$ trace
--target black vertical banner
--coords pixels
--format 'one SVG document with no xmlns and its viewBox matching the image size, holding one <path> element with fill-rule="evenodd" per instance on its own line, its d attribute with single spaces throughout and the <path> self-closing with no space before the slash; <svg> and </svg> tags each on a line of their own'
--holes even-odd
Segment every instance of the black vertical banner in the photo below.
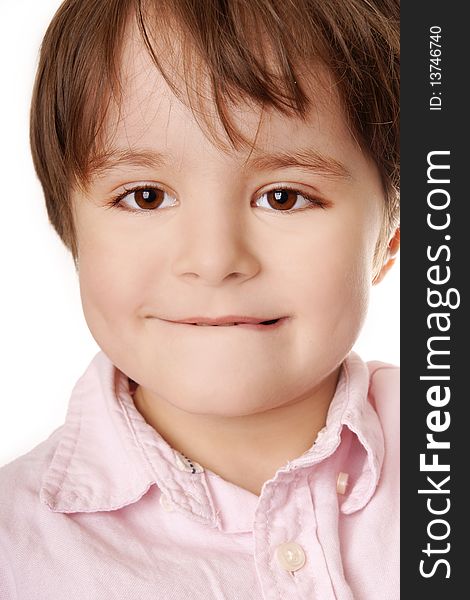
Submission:
<svg viewBox="0 0 470 600">
<path fill-rule="evenodd" d="M 470 276 L 470 230 L 467 224 L 470 200 L 464 181 L 470 170 L 466 163 L 470 138 L 470 99 L 466 93 L 469 68 L 466 44 L 470 39 L 470 31 L 464 14 L 465 2 L 401 0 L 401 261 L 402 284 L 401 313 L 402 419 L 401 474 L 401 568 L 402 572 L 401 599 L 468 598 L 467 575 L 470 571 L 466 539 L 470 531 L 465 510 L 470 501 L 467 490 L 470 482 L 468 414 L 470 399 L 468 376 L 470 372 L 468 341 L 470 336 L 468 296 L 468 280 Z"/>
</svg>

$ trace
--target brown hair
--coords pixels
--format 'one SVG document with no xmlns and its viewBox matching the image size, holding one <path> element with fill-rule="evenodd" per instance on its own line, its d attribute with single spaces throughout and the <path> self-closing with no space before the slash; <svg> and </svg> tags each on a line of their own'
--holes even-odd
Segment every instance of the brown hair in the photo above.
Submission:
<svg viewBox="0 0 470 600">
<path fill-rule="evenodd" d="M 175 67 L 167 53 L 160 57 L 158 49 L 162 44 L 171 53 L 177 31 L 179 36 L 187 96 L 196 117 L 191 101 L 200 69 L 204 70 L 221 123 L 233 147 L 245 142 L 230 120 L 229 106 L 241 97 L 263 107 L 272 107 L 284 113 L 305 117 L 312 100 L 301 86 L 301 70 L 322 64 L 333 74 L 351 132 L 379 167 L 386 195 L 384 231 L 388 237 L 398 223 L 399 153 L 399 0 L 65 0 L 50 23 L 42 43 L 31 108 L 30 136 L 34 165 L 44 191 L 49 220 L 76 261 L 77 249 L 71 202 L 71 188 L 88 184 L 89 169 L 103 151 L 102 141 L 103 126 L 112 98 L 119 104 L 120 77 L 119 70 L 120 56 L 129 21 L 134 18 L 141 36 L 155 64 L 177 96 L 182 98 L 182 91 L 175 82 Z"/>
</svg>

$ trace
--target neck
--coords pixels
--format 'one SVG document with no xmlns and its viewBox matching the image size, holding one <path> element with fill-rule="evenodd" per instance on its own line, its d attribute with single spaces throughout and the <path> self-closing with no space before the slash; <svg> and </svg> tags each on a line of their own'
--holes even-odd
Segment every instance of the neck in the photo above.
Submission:
<svg viewBox="0 0 470 600">
<path fill-rule="evenodd" d="M 315 441 L 318 431 L 324 427 L 330 403 L 335 391 L 340 367 L 328 376 L 314 390 L 281 406 L 259 413 L 238 416 L 202 415 L 183 411 L 147 389 L 138 386 L 134 396 L 135 406 L 145 419 L 166 441 L 173 448 L 224 479 L 259 496 L 264 482 L 272 478 L 277 470 L 309 449 Z"/>
</svg>

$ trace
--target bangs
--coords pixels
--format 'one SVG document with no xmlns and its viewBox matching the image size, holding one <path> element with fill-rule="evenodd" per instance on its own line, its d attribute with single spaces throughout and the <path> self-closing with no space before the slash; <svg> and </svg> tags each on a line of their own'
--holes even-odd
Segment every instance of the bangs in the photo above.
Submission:
<svg viewBox="0 0 470 600">
<path fill-rule="evenodd" d="M 44 190 L 50 221 L 66 244 L 74 252 L 75 235 L 70 200 L 70 185 L 82 188 L 88 184 L 89 173 L 106 155 L 106 126 L 111 107 L 120 113 L 123 95 L 121 58 L 130 35 L 135 31 L 158 70 L 175 96 L 191 109 L 197 122 L 219 147 L 227 143 L 233 148 L 252 147 L 256 140 L 246 140 L 234 124 L 233 109 L 247 104 L 265 110 L 270 108 L 303 119 L 316 99 L 306 81 L 313 78 L 317 84 L 320 69 L 328 73 L 352 135 L 378 166 L 393 214 L 397 212 L 399 181 L 399 5 L 397 0 L 298 0 L 88 0 L 65 0 L 54 17 L 43 40 L 31 106 L 30 138 L 34 165 Z"/>
<path fill-rule="evenodd" d="M 122 80 L 122 59 L 126 40 L 132 32 L 136 31 L 152 62 L 176 97 L 191 110 L 196 121 L 204 132 L 217 147 L 227 149 L 254 148 L 255 140 L 246 138 L 234 124 L 233 111 L 246 104 L 262 110 L 271 108 L 284 114 L 304 118 L 311 105 L 311 99 L 302 86 L 300 68 L 309 52 L 298 41 L 310 39 L 307 31 L 299 32 L 300 23 L 290 22 L 293 15 L 279 7 L 279 14 L 261 10 L 266 3 L 242 2 L 227 4 L 225 13 L 221 16 L 219 4 L 209 2 L 204 13 L 197 10 L 197 2 L 179 2 L 142 0 L 131 4 L 125 22 L 121 24 L 123 34 L 114 36 L 114 44 L 105 54 L 108 58 L 104 66 L 105 72 L 95 106 L 81 122 L 88 120 L 86 129 L 93 133 L 93 142 L 85 153 L 78 146 L 74 148 L 80 183 L 87 183 L 89 172 L 99 169 L 100 163 L 106 160 L 106 131 L 104 126 L 111 106 L 117 109 L 119 116 L 125 87 Z M 218 124 L 222 126 L 225 137 L 220 136 Z"/>
</svg>

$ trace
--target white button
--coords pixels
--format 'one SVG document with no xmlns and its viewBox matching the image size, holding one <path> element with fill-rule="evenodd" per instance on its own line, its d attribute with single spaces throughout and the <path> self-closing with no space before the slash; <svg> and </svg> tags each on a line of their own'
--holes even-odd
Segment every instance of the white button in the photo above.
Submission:
<svg viewBox="0 0 470 600">
<path fill-rule="evenodd" d="M 337 493 L 343 495 L 347 492 L 346 491 L 348 483 L 349 475 L 348 473 L 340 472 L 337 479 Z"/>
<path fill-rule="evenodd" d="M 293 572 L 303 567 L 306 559 L 305 554 L 301 546 L 294 542 L 289 542 L 280 545 L 276 550 L 276 557 L 281 567 L 287 571 Z"/>
<path fill-rule="evenodd" d="M 160 503 L 164 510 L 168 512 L 170 512 L 174 510 L 174 509 L 173 505 L 171 501 L 165 494 L 161 493 L 160 498 Z"/>
</svg>

